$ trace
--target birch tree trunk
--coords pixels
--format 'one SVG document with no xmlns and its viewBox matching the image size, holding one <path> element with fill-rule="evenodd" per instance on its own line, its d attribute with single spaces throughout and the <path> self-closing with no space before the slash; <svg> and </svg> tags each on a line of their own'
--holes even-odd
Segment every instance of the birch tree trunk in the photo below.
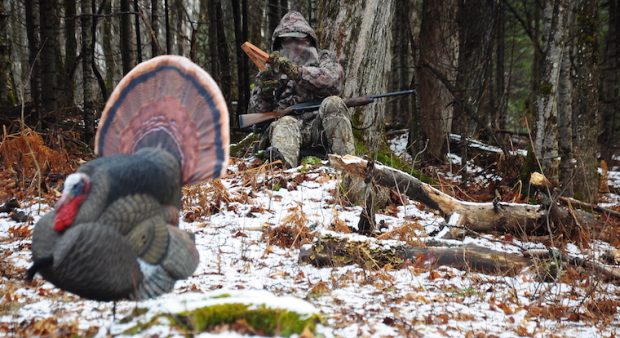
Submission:
<svg viewBox="0 0 620 338">
<path fill-rule="evenodd" d="M 567 24 L 568 0 L 552 0 L 546 2 L 543 14 L 543 43 L 545 55 L 542 68 L 541 80 L 536 97 L 536 107 L 537 119 L 535 145 L 535 153 L 546 177 L 555 181 L 559 179 L 559 170 L 558 117 L 558 90 L 562 58 L 564 54 L 566 33 L 568 29 Z"/>
<path fill-rule="evenodd" d="M 344 2 L 333 0 L 324 0 L 319 2 L 319 35 L 320 47 L 334 51 L 343 64 L 346 80 L 342 97 L 352 97 L 383 92 L 388 90 L 389 73 L 391 69 L 391 29 L 394 13 L 394 0 L 387 1 L 371 0 L 365 1 L 359 0 Z M 353 126 L 364 128 L 362 138 L 370 150 L 376 146 L 381 143 L 381 134 L 383 129 L 386 103 L 382 100 L 353 110 Z"/>
<path fill-rule="evenodd" d="M 577 198 L 590 203 L 596 202 L 598 191 L 598 178 L 597 143 L 599 123 L 599 77 L 598 62 L 599 58 L 598 41 L 598 0 L 579 0 L 576 6 L 576 31 L 574 59 L 574 76 L 573 117 L 574 139 L 573 151 L 576 162 L 574 185 L 574 193 Z"/>
<path fill-rule="evenodd" d="M 419 42 L 420 54 L 418 65 L 418 80 L 419 84 L 418 95 L 420 108 L 419 115 L 419 124 L 420 128 L 419 141 L 421 148 L 427 143 L 427 159 L 443 161 L 447 150 L 447 136 L 452 127 L 453 107 L 450 103 L 453 101 L 452 95 L 430 69 L 431 67 L 443 74 L 448 81 L 454 82 L 456 75 L 456 62 L 459 52 L 456 20 L 457 0 L 452 0 L 446 1 L 424 1 Z"/>
</svg>

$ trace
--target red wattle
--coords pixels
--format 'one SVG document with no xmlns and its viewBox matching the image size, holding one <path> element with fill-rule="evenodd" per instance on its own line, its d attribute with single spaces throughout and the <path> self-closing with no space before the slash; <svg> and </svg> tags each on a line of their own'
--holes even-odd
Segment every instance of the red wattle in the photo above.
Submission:
<svg viewBox="0 0 620 338">
<path fill-rule="evenodd" d="M 87 196 L 84 195 L 79 195 L 62 204 L 58 209 L 57 208 L 54 225 L 54 230 L 58 232 L 62 232 L 71 226 L 74 221 L 80 206 Z"/>
</svg>

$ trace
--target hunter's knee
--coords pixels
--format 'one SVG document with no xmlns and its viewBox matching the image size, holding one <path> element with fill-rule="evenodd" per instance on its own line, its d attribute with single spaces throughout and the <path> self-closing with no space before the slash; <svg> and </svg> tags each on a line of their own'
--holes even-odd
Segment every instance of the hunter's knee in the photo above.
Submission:
<svg viewBox="0 0 620 338">
<path fill-rule="evenodd" d="M 331 116 L 336 115 L 343 115 L 348 118 L 350 118 L 348 109 L 343 99 L 337 96 L 329 96 L 323 100 L 319 109 L 321 117 Z"/>
</svg>

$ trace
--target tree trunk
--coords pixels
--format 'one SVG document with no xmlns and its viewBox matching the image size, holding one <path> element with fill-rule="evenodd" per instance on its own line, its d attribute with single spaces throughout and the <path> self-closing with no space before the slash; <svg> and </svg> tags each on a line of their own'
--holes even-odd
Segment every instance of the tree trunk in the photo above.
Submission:
<svg viewBox="0 0 620 338">
<path fill-rule="evenodd" d="M 611 161 L 615 150 L 619 149 L 620 131 L 620 91 L 618 88 L 620 81 L 620 0 L 609 0 L 609 14 L 608 29 L 605 46 L 605 51 L 603 65 L 601 71 L 601 115 L 603 123 L 600 144 L 601 155 L 604 160 Z"/>
<path fill-rule="evenodd" d="M 549 216 L 548 209 L 540 205 L 496 202 L 478 203 L 461 201 L 403 172 L 383 165 L 375 164 L 372 174 L 372 179 L 376 184 L 397 190 L 411 199 L 421 202 L 430 208 L 441 211 L 447 220 L 456 215 L 458 221 L 454 221 L 451 225 L 461 226 L 474 231 L 484 232 L 501 231 L 512 233 L 516 235 L 524 234 L 530 234 L 535 230 L 540 229 Z M 358 157 L 347 155 L 343 156 L 335 155 L 329 155 L 330 164 L 335 168 L 357 177 L 365 177 L 368 162 Z"/>
<path fill-rule="evenodd" d="M 13 106 L 17 101 L 17 96 L 13 89 L 15 88 L 12 73 L 13 75 L 11 57 L 11 45 L 8 28 L 9 15 L 4 0 L 0 0 L 0 27 L 4 27 L 0 33 L 0 107 Z"/>
<path fill-rule="evenodd" d="M 105 62 L 105 73 L 106 75 L 105 80 L 107 88 L 114 88 L 114 77 L 116 73 L 116 63 L 114 57 L 114 50 L 113 45 L 114 35 L 112 30 L 113 22 L 111 7 L 111 1 L 107 1 L 104 8 L 104 12 L 106 15 L 103 19 L 103 37 L 102 41 L 103 47 L 103 51 Z"/>
<path fill-rule="evenodd" d="M 207 38 L 208 42 L 208 51 L 209 65 L 209 72 L 214 79 L 216 83 L 220 83 L 221 81 L 220 71 L 217 47 L 218 49 L 218 40 L 217 17 L 217 9 L 218 1 L 208 1 L 207 16 L 208 14 L 208 34 Z"/>
<path fill-rule="evenodd" d="M 410 71 L 412 63 L 410 55 L 410 41 L 409 37 L 410 31 L 409 27 L 410 15 L 409 10 L 396 11 L 391 33 L 393 37 L 392 50 L 392 68 L 390 74 L 390 88 L 395 89 L 405 89 L 409 87 L 411 78 Z M 410 110 L 411 104 L 411 96 L 404 96 L 387 104 L 388 108 L 385 117 L 387 125 L 392 128 L 403 128 L 407 127 L 411 114 Z M 412 0 L 395 0 L 396 8 L 409 8 L 414 6 Z"/>
<path fill-rule="evenodd" d="M 598 193 L 598 181 L 597 140 L 599 128 L 599 78 L 598 63 L 599 59 L 598 40 L 598 0 L 583 0 L 577 2 L 576 15 L 577 21 L 574 54 L 574 89 L 573 104 L 574 156 L 576 163 L 574 184 L 574 193 L 577 198 L 587 202 L 596 202 Z"/>
<path fill-rule="evenodd" d="M 300 261 L 319 267 L 330 267 L 357 264 L 367 269 L 374 270 L 380 269 L 387 265 L 397 267 L 407 262 L 412 262 L 426 266 L 431 269 L 441 266 L 450 266 L 461 270 L 492 274 L 514 276 L 532 262 L 521 255 L 493 250 L 472 244 L 460 245 L 450 244 L 438 241 L 425 243 L 419 246 L 414 246 L 403 243 L 383 241 L 378 239 L 349 237 L 333 233 L 325 233 L 318 236 L 311 246 L 302 248 L 300 252 Z"/>
<path fill-rule="evenodd" d="M 497 29 L 496 34 L 496 48 L 495 52 L 496 57 L 495 80 L 495 103 L 493 119 L 493 129 L 496 131 L 501 130 L 505 130 L 506 126 L 506 106 L 507 102 L 505 80 L 505 30 L 506 24 L 504 3 L 501 0 L 498 5 L 498 13 L 496 25 Z"/>
<path fill-rule="evenodd" d="M 319 34 L 320 46 L 335 52 L 337 57 L 344 62 L 344 68 L 346 80 L 342 97 L 352 97 L 388 91 L 388 82 L 391 65 L 391 27 L 394 14 L 394 1 L 380 1 L 376 0 L 364 1 L 359 0 L 343 3 L 333 0 L 321 0 L 319 4 Z M 357 108 L 352 110 L 354 127 L 363 128 L 362 140 L 372 152 L 382 141 L 386 102 L 382 101 Z"/>
<path fill-rule="evenodd" d="M 130 11 L 129 0 L 120 0 L 121 19 L 120 20 L 120 50 L 122 62 L 123 75 L 126 75 L 135 65 L 135 61 L 133 47 L 131 41 L 132 41 L 131 24 L 131 14 L 128 12 Z"/>
<path fill-rule="evenodd" d="M 280 0 L 279 9 L 280 7 L 280 17 L 283 17 L 288 11 L 288 0 Z"/>
<path fill-rule="evenodd" d="M 176 28 L 177 55 L 184 55 L 184 45 L 185 37 L 183 29 L 183 20 L 185 16 L 184 11 L 184 7 L 183 0 L 176 0 L 175 3 Z"/>
<path fill-rule="evenodd" d="M 134 26 L 135 24 L 136 46 L 136 55 L 137 63 L 141 63 L 142 61 L 142 48 L 140 30 L 140 14 L 139 16 L 140 10 L 138 2 L 138 0 L 134 0 L 133 4 L 133 8 L 135 13 L 135 19 Z"/>
<path fill-rule="evenodd" d="M 168 0 L 164 0 L 165 21 L 166 42 L 166 54 L 171 54 L 172 46 L 172 42 L 170 26 L 169 21 L 169 9 Z"/>
<path fill-rule="evenodd" d="M 225 33 L 223 14 L 221 0 L 216 0 L 216 21 L 217 27 L 218 57 L 220 64 L 221 80 L 220 85 L 230 111 L 231 103 L 231 99 L 230 97 L 232 80 L 231 71 L 230 57 L 228 49 L 228 45 Z M 236 126 L 236 117 L 232 117 L 230 122 L 232 126 Z"/>
<path fill-rule="evenodd" d="M 88 1 L 81 1 L 81 39 L 82 73 L 83 81 L 82 85 L 83 93 L 83 107 L 84 133 L 83 138 L 85 143 L 90 144 L 93 138 L 95 129 L 94 124 L 94 103 L 93 86 L 94 78 L 91 66 L 93 61 L 92 38 L 92 19 L 93 21 L 91 5 Z"/>
<path fill-rule="evenodd" d="M 58 28 L 55 23 L 57 12 L 57 0 L 39 0 L 39 15 L 41 39 L 42 46 L 40 55 L 41 61 L 41 85 L 43 89 L 41 93 L 42 104 L 45 111 L 50 112 L 55 111 L 57 108 L 59 94 L 57 76 L 59 72 L 58 67 L 59 48 L 58 47 Z"/>
<path fill-rule="evenodd" d="M 248 108 L 250 92 L 250 81 L 249 60 L 243 55 L 242 60 L 243 86 L 242 90 L 244 93 L 244 100 L 245 101 L 241 102 L 242 106 L 242 112 L 246 113 Z M 249 36 L 248 21 L 249 21 L 248 4 L 248 0 L 242 0 L 241 6 L 242 28 L 242 40 L 248 40 Z M 235 47 L 240 48 L 240 45 Z"/>
<path fill-rule="evenodd" d="M 279 0 L 267 0 L 266 5 L 267 3 L 267 15 L 268 23 L 267 40 L 269 47 L 271 44 L 272 34 L 275 29 L 280 21 Z"/>
<path fill-rule="evenodd" d="M 25 0 L 25 14 L 28 43 L 29 57 L 29 67 L 30 71 L 29 75 L 30 81 L 31 98 L 34 104 L 32 122 L 38 130 L 41 122 L 42 109 L 41 98 L 41 81 L 40 60 L 39 53 L 40 43 L 38 11 L 38 3 L 34 0 Z"/>
<path fill-rule="evenodd" d="M 159 44 L 158 40 L 159 36 L 159 20 L 158 16 L 159 6 L 159 0 L 151 0 L 151 27 L 153 31 L 151 38 L 151 53 L 153 57 L 160 55 Z"/>
<path fill-rule="evenodd" d="M 453 100 L 452 96 L 448 90 L 428 67 L 429 64 L 444 74 L 448 81 L 454 81 L 456 76 L 456 62 L 458 55 L 458 41 L 456 21 L 457 0 L 448 1 L 424 1 L 419 42 L 420 56 L 418 63 L 418 97 L 420 101 L 420 114 L 419 118 L 420 130 L 420 139 L 418 143 L 422 145 L 427 144 L 425 156 L 429 159 L 443 161 L 447 151 L 447 136 L 452 127 L 453 106 L 450 104 Z"/>
<path fill-rule="evenodd" d="M 535 150 L 536 155 L 546 177 L 557 182 L 559 178 L 559 174 L 558 123 L 558 89 L 562 59 L 565 52 L 565 41 L 568 28 L 567 24 L 568 0 L 550 0 L 545 3 L 544 14 L 544 35 L 543 39 L 544 57 L 541 79 L 536 98 L 537 123 L 536 127 Z"/>
<path fill-rule="evenodd" d="M 64 7 L 65 25 L 64 29 L 65 33 L 65 68 L 64 77 L 62 80 L 64 85 L 63 92 L 64 92 L 62 105 L 67 106 L 74 106 L 74 76 L 77 65 L 77 51 L 76 28 L 76 2 L 73 0 L 64 0 Z"/>
<path fill-rule="evenodd" d="M 559 170 L 560 168 L 559 177 L 564 196 L 573 196 L 573 183 L 575 168 L 573 149 L 573 128 L 572 99 L 572 82 L 571 73 L 572 71 L 570 53 L 567 49 L 566 56 L 562 58 L 558 87 L 558 135 L 559 137 L 558 142 L 560 159 Z"/>
<path fill-rule="evenodd" d="M 240 47 L 244 42 L 244 38 L 242 30 L 242 24 L 243 18 L 241 17 L 240 2 L 236 0 L 232 0 L 233 18 L 234 23 L 235 43 L 237 70 L 237 116 L 240 114 L 244 114 L 247 109 L 246 97 L 249 93 L 245 87 L 245 71 L 244 66 L 246 66 L 244 53 Z M 238 125 L 234 123 L 230 123 L 233 125 Z"/>
</svg>

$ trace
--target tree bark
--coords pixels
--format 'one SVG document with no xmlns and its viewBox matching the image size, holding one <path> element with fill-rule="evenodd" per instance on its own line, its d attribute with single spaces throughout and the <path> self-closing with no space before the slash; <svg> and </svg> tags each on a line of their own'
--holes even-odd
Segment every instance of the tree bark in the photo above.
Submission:
<svg viewBox="0 0 620 338">
<path fill-rule="evenodd" d="M 0 0 L 0 27 L 4 27 L 0 33 L 0 107 L 14 106 L 17 102 L 17 93 L 14 92 L 14 84 L 11 57 L 11 43 L 8 28 L 9 15 L 4 0 Z"/>
<path fill-rule="evenodd" d="M 218 40 L 217 17 L 217 9 L 218 1 L 208 1 L 207 16 L 208 14 L 208 37 L 207 35 L 209 54 L 208 52 L 209 66 L 209 72 L 214 79 L 216 83 L 220 83 L 222 79 L 220 75 L 220 64 L 218 58 Z"/>
<path fill-rule="evenodd" d="M 133 47 L 131 41 L 132 34 L 131 31 L 131 14 L 128 12 L 130 11 L 129 0 L 120 0 L 121 19 L 120 20 L 120 49 L 122 63 L 123 75 L 126 75 L 135 65 L 135 61 Z"/>
<path fill-rule="evenodd" d="M 64 77 L 62 80 L 64 85 L 63 92 L 64 92 L 62 105 L 67 106 L 74 106 L 74 74 L 77 67 L 77 51 L 76 28 L 76 2 L 73 0 L 64 0 L 64 7 L 65 25 L 64 29 L 65 33 L 65 68 Z"/>
<path fill-rule="evenodd" d="M 175 0 L 175 9 L 176 25 L 177 55 L 184 55 L 184 49 L 185 51 L 184 45 L 185 37 L 183 29 L 183 24 L 185 15 L 184 12 L 184 5 L 183 0 Z"/>
<path fill-rule="evenodd" d="M 279 0 L 267 0 L 266 4 L 267 6 L 267 18 L 268 22 L 267 41 L 269 46 L 271 45 L 271 41 L 273 32 L 277 26 L 280 20 Z"/>
<path fill-rule="evenodd" d="M 391 27 L 394 14 L 394 1 L 380 1 L 376 0 L 364 1 L 359 0 L 343 3 L 333 0 L 324 0 L 319 2 L 319 34 L 320 46 L 335 52 L 337 57 L 343 61 L 346 80 L 342 97 L 353 97 L 388 91 L 388 82 L 391 65 Z M 354 126 L 364 128 L 361 139 L 372 153 L 377 146 L 381 145 L 386 103 L 382 101 L 352 110 Z"/>
<path fill-rule="evenodd" d="M 227 41 L 225 33 L 224 19 L 223 14 L 221 0 L 216 0 L 216 21 L 217 26 L 218 58 L 220 63 L 221 81 L 220 85 L 230 111 L 231 103 L 230 93 L 231 93 L 232 80 L 230 58 Z M 236 117 L 233 117 L 230 122 L 231 126 L 236 126 Z"/>
<path fill-rule="evenodd" d="M 601 71 L 601 119 L 604 123 L 601 128 L 602 132 L 600 139 L 600 145 L 601 157 L 608 162 L 612 160 L 613 152 L 618 149 L 620 137 L 620 90 L 617 89 L 620 82 L 620 0 L 609 0 L 609 11 L 608 30 L 605 45 L 604 59 Z"/>
<path fill-rule="evenodd" d="M 106 15 L 103 19 L 103 37 L 102 41 L 103 47 L 103 51 L 105 63 L 105 80 L 107 88 L 114 88 L 114 77 L 116 73 L 116 63 L 114 57 L 114 50 L 113 46 L 114 36 L 112 30 L 112 22 L 113 20 L 111 16 L 112 13 L 111 8 L 111 1 L 107 1 L 104 8 L 104 12 Z"/>
<path fill-rule="evenodd" d="M 242 90 L 244 93 L 244 100 L 245 101 L 241 102 L 242 106 L 242 112 L 246 114 L 248 107 L 249 103 L 250 89 L 250 81 L 249 60 L 243 55 L 242 60 L 243 85 Z M 242 0 L 241 5 L 242 29 L 242 40 L 248 40 L 249 36 L 248 21 L 249 21 L 248 4 L 248 0 Z M 240 48 L 240 45 L 235 47 Z"/>
<path fill-rule="evenodd" d="M 82 85 L 83 93 L 83 111 L 84 129 L 83 140 L 89 145 L 93 138 L 95 129 L 94 124 L 94 103 L 93 86 L 94 78 L 91 66 L 93 60 L 92 39 L 93 41 L 92 30 L 92 4 L 88 1 L 81 1 L 81 37 L 82 75 L 83 81 Z"/>
<path fill-rule="evenodd" d="M 598 180 L 597 141 L 599 129 L 599 75 L 598 64 L 599 60 L 598 33 L 598 0 L 583 0 L 576 3 L 576 33 L 574 53 L 574 74 L 573 119 L 574 135 L 573 153 L 576 161 L 575 176 L 573 183 L 575 196 L 583 201 L 592 203 L 596 202 L 598 194 Z"/>
<path fill-rule="evenodd" d="M 237 69 L 237 116 L 240 114 L 244 114 L 247 109 L 246 97 L 250 93 L 246 90 L 244 77 L 245 71 L 244 66 L 246 65 L 244 61 L 245 57 L 243 52 L 240 47 L 244 42 L 244 38 L 242 30 L 242 24 L 243 18 L 241 17 L 240 2 L 235 0 L 232 0 L 233 18 L 234 23 L 235 45 Z M 237 125 L 236 122 L 231 122 L 232 125 Z"/>
<path fill-rule="evenodd" d="M 166 41 L 166 54 L 171 54 L 172 46 L 172 42 L 170 26 L 169 21 L 169 9 L 168 0 L 164 0 L 165 23 Z"/>
<path fill-rule="evenodd" d="M 142 61 L 142 47 L 140 31 L 140 17 L 139 12 L 140 14 L 139 2 L 138 0 L 134 0 L 133 4 L 133 8 L 135 13 L 134 20 L 135 29 L 136 41 L 136 57 L 137 63 L 141 63 Z"/>
<path fill-rule="evenodd" d="M 447 1 L 423 1 L 423 7 L 421 28 L 419 41 L 420 55 L 418 66 L 418 97 L 420 101 L 420 137 L 419 144 L 427 144 L 426 158 L 438 161 L 443 161 L 447 152 L 446 142 L 448 134 L 452 128 L 453 106 L 449 103 L 453 101 L 452 96 L 448 90 L 428 67 L 430 65 L 438 70 L 446 76 L 447 80 L 453 82 L 456 76 L 456 62 L 459 50 L 456 22 L 456 14 L 457 4 L 456 0 Z"/>
<path fill-rule="evenodd" d="M 567 21 L 567 16 L 569 9 L 567 0 L 552 0 L 545 3 L 544 14 L 544 35 L 543 39 L 544 51 L 544 58 L 541 79 L 536 98 L 537 123 L 536 127 L 535 150 L 536 155 L 542 167 L 545 176 L 554 181 L 559 181 L 559 166 L 558 123 L 558 90 L 561 65 L 565 50 L 566 34 L 568 30 Z"/>
<path fill-rule="evenodd" d="M 159 0 L 151 0 L 151 27 L 153 31 L 151 38 L 151 53 L 153 57 L 160 55 L 159 42 L 158 43 L 159 33 L 159 20 L 158 16 L 159 6 Z"/>
<path fill-rule="evenodd" d="M 59 73 L 58 66 L 59 49 L 58 28 L 55 24 L 57 13 L 57 0 L 39 0 L 39 14 L 41 41 L 42 44 L 40 56 L 41 60 L 41 85 L 43 89 L 41 93 L 42 104 L 45 112 L 54 112 L 58 107 L 57 99 L 61 92 L 58 87 L 57 73 Z"/>
<path fill-rule="evenodd" d="M 30 71 L 29 75 L 30 83 L 30 93 L 34 106 L 32 118 L 32 122 L 38 130 L 41 122 L 42 103 L 41 105 L 41 80 L 40 59 L 39 55 L 40 43 L 38 9 L 38 3 L 34 0 L 25 0 L 25 13 L 29 55 L 29 65 Z"/>
<path fill-rule="evenodd" d="M 558 86 L 558 142 L 560 159 L 559 170 L 559 178 L 564 196 L 573 196 L 573 183 L 575 168 L 573 149 L 573 131 L 572 94 L 571 61 L 567 50 L 567 55 L 563 57 L 561 62 Z"/>
<path fill-rule="evenodd" d="M 505 130 L 506 126 L 506 104 L 507 104 L 505 80 L 505 31 L 506 23 L 504 2 L 500 1 L 498 5 L 497 13 L 498 12 L 496 25 L 497 29 L 496 34 L 496 45 L 495 54 L 496 58 L 495 65 L 495 89 L 496 91 L 494 95 L 495 103 L 493 114 L 492 126 L 495 131 L 501 130 Z"/>
</svg>

